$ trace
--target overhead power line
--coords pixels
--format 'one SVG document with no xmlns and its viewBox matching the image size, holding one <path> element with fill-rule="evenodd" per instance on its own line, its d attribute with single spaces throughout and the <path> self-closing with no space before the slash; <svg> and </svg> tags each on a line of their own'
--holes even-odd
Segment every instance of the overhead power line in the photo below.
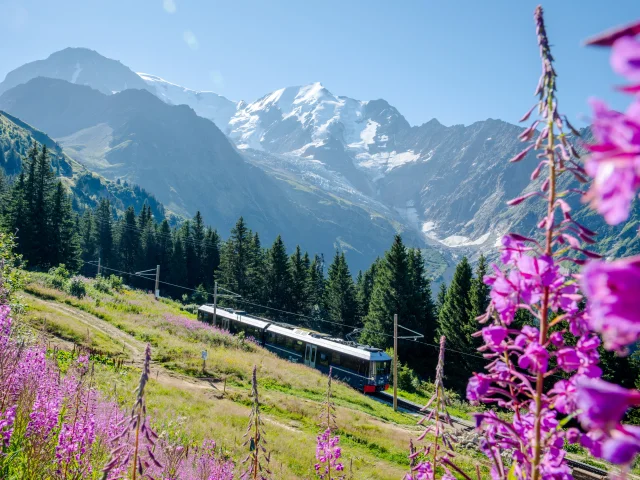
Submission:
<svg viewBox="0 0 640 480">
<path fill-rule="evenodd" d="M 306 315 L 288 311 L 251 302 L 241 297 L 230 296 L 224 296 L 218 295 L 218 297 L 231 298 L 237 302 L 290 315 L 308 319 L 315 322 L 319 322 L 356 329 L 362 327 L 333 321 L 312 317 Z M 439 345 L 409 338 L 398 337 L 399 340 L 420 344 L 432 347 L 439 351 Z M 134 276 L 150 280 L 150 278 L 134 273 L 102 266 L 101 268 L 126 275 Z M 163 281 L 159 281 L 159 283 L 194 292 L 202 292 L 202 290 L 197 290 L 192 288 Z M 470 357 L 486 360 L 483 356 L 469 353 L 450 348 L 446 350 Z M 240 295 L 219 285 L 218 288 L 236 295 Z M 379 333 L 383 336 L 393 338 L 393 334 Z M 213 292 L 204 291 L 208 295 L 213 296 Z M 97 265 L 97 262 L 89 261 L 90 264 Z"/>
</svg>

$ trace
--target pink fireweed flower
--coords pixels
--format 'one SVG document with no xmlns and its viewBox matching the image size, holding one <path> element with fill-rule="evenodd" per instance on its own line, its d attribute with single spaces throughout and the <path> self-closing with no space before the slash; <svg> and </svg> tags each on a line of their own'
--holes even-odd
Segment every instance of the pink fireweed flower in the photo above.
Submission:
<svg viewBox="0 0 640 480">
<path fill-rule="evenodd" d="M 315 464 L 315 469 L 318 476 L 322 479 L 330 480 L 344 477 L 332 476 L 332 472 L 339 472 L 344 470 L 343 464 L 338 461 L 341 456 L 341 448 L 338 446 L 339 442 L 339 436 L 331 437 L 331 430 L 327 429 L 326 431 L 317 437 L 316 458 L 319 463 Z"/>
<path fill-rule="evenodd" d="M 640 451 L 640 427 L 634 426 L 625 426 L 624 428 L 620 428 L 612 431 L 609 436 L 604 439 L 600 448 L 600 456 L 611 463 L 618 464 L 628 464 L 633 461 L 635 457 Z"/>
<path fill-rule="evenodd" d="M 637 37 L 627 36 L 623 36 L 613 43 L 610 61 L 612 69 L 618 74 L 635 83 L 640 85 L 640 41 Z"/>
<path fill-rule="evenodd" d="M 576 389 L 575 400 L 580 413 L 578 417 L 584 428 L 606 431 L 612 430 L 620 421 L 629 407 L 640 404 L 640 392 L 633 390 L 628 390 L 620 386 L 595 378 L 579 377 L 576 382 Z"/>
<path fill-rule="evenodd" d="M 431 462 L 426 461 L 418 464 L 412 471 L 412 473 L 406 476 L 404 480 L 433 480 L 434 476 L 433 468 Z"/>
<path fill-rule="evenodd" d="M 546 372 L 548 367 L 549 353 L 546 348 L 541 345 L 537 342 L 532 342 L 527 345 L 523 354 L 518 358 L 518 366 L 521 368 L 528 369 L 533 373 Z"/>
<path fill-rule="evenodd" d="M 491 286 L 490 297 L 493 305 L 501 320 L 507 325 L 513 321 L 515 314 L 521 301 L 527 302 L 533 300 L 530 291 L 526 289 L 522 290 L 523 280 L 518 271 L 512 269 L 506 276 L 496 265 L 492 265 L 494 272 L 494 276 L 484 276 L 484 283 Z"/>
<path fill-rule="evenodd" d="M 0 438 L 2 441 L 2 445 L 5 449 L 9 446 L 13 432 L 13 429 L 15 420 L 16 406 L 13 406 L 8 408 L 4 413 L 0 413 Z"/>
<path fill-rule="evenodd" d="M 479 373 L 472 376 L 469 381 L 466 390 L 467 398 L 471 403 L 476 404 L 487 394 L 492 383 L 492 378 L 487 375 Z"/>
<path fill-rule="evenodd" d="M 584 268 L 582 278 L 582 288 L 588 298 L 589 324 L 590 328 L 601 334 L 606 348 L 610 350 L 620 350 L 640 339 L 640 308 L 638 308 L 638 292 L 640 292 L 640 255 L 610 262 L 600 261 L 592 261 Z"/>
<path fill-rule="evenodd" d="M 27 427 L 26 436 L 32 438 L 32 442 L 44 442 L 48 440 L 53 430 L 58 423 L 60 410 L 62 406 L 63 398 L 63 393 L 61 387 L 58 383 L 58 373 L 46 362 L 44 348 L 42 348 L 34 359 L 41 368 L 38 372 L 38 387 L 30 416 L 30 420 Z"/>
<path fill-rule="evenodd" d="M 559 368 L 560 368 L 566 372 L 576 371 L 581 365 L 580 357 L 574 348 L 566 347 L 559 350 L 556 355 Z"/>
<path fill-rule="evenodd" d="M 625 114 L 608 109 L 605 103 L 598 100 L 591 100 L 594 113 L 592 129 L 596 143 L 587 146 L 591 153 L 586 160 L 585 169 L 594 180 L 590 190 L 585 197 L 610 225 L 616 225 L 626 220 L 629 216 L 631 205 L 640 186 L 640 119 L 636 114 L 638 109 L 635 105 Z"/>
<path fill-rule="evenodd" d="M 553 407 L 559 412 L 566 415 L 576 410 L 575 401 L 576 388 L 574 381 L 565 380 L 561 380 L 556 382 L 553 388 L 548 392 L 552 397 L 553 401 L 552 402 Z"/>
<path fill-rule="evenodd" d="M 502 343 L 508 335 L 508 331 L 505 327 L 498 325 L 492 325 L 482 329 L 482 337 L 485 343 L 491 350 L 496 351 L 503 351 L 504 347 Z"/>
</svg>

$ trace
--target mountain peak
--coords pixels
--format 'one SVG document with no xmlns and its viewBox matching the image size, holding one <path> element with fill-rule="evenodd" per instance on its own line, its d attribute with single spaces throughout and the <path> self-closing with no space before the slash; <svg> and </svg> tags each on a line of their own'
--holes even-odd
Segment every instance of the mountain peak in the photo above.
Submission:
<svg viewBox="0 0 640 480">
<path fill-rule="evenodd" d="M 87 85 L 105 94 L 110 94 L 127 89 L 148 89 L 146 83 L 130 69 L 118 61 L 105 57 L 93 50 L 81 47 L 69 47 L 51 54 L 46 59 L 30 62 L 8 73 L 5 79 L 0 85 L 0 94 L 16 86 L 27 82 L 35 77 L 48 77 L 82 85 Z"/>
</svg>

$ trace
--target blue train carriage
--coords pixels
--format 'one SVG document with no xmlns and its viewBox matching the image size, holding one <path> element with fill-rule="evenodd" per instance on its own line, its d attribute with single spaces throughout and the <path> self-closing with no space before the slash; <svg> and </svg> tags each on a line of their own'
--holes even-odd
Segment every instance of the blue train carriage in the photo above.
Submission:
<svg viewBox="0 0 640 480">
<path fill-rule="evenodd" d="M 235 335 L 243 331 L 246 337 L 253 337 L 260 345 L 264 345 L 265 330 L 270 323 L 269 320 L 249 315 L 244 311 L 230 309 L 219 307 L 216 308 L 216 319 L 213 314 L 214 307 L 210 305 L 202 305 L 198 311 L 198 319 L 216 326 Z"/>
<path fill-rule="evenodd" d="M 275 323 L 266 319 L 249 315 L 243 311 L 219 308 L 215 311 L 217 319 L 213 319 L 213 306 L 205 305 L 199 308 L 198 318 L 236 334 L 242 331 L 248 336 L 252 336 L 264 347 L 274 353 L 293 362 L 302 363 L 327 374 L 332 366 L 332 376 L 365 393 L 370 393 L 389 389 L 389 381 L 391 358 L 382 350 L 332 338 L 328 335 L 279 323 Z"/>
<path fill-rule="evenodd" d="M 332 376 L 365 393 L 369 393 L 388 389 L 391 358 L 382 350 L 336 339 L 324 334 L 280 324 L 272 324 L 267 327 L 264 346 L 269 350 L 281 356 L 317 369 L 327 374 L 332 366 Z"/>
</svg>

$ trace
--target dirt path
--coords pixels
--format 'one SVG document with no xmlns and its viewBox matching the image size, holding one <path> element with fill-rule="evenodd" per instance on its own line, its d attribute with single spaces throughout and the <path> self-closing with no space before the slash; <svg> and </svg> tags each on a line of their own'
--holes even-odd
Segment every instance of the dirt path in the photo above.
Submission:
<svg viewBox="0 0 640 480">
<path fill-rule="evenodd" d="M 24 293 L 25 298 L 32 302 L 38 302 L 65 315 L 70 316 L 91 328 L 101 332 L 122 345 L 128 350 L 132 357 L 131 365 L 141 369 L 144 363 L 144 355 L 146 344 L 138 340 L 129 334 L 108 322 L 81 310 L 50 300 L 46 300 L 30 294 Z M 196 378 L 187 376 L 171 371 L 152 361 L 151 366 L 151 377 L 164 385 L 176 388 L 184 388 L 209 391 L 217 398 L 221 396 L 222 390 L 217 387 L 217 383 L 212 379 Z"/>
</svg>

